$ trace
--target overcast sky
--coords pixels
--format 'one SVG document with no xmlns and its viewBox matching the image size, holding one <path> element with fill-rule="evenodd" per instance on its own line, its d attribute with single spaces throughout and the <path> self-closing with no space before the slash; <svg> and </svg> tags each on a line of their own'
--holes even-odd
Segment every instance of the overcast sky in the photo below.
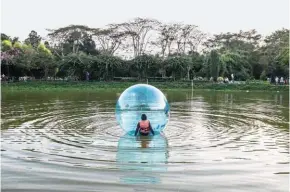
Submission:
<svg viewBox="0 0 290 192">
<path fill-rule="evenodd" d="M 116 23 L 126 21 L 135 17 L 145 17 L 154 18 L 164 22 L 180 22 L 197 25 L 205 32 L 211 33 L 230 32 L 236 32 L 240 30 L 246 30 L 255 29 L 263 35 L 267 35 L 274 31 L 283 27 L 289 28 L 289 0 L 142 0 L 48 0 L 1 0 L 1 32 L 5 33 L 13 37 L 18 36 L 20 40 L 24 40 L 32 29 L 36 31 L 43 37 L 47 34 L 46 28 L 50 28 L 54 29 L 72 24 L 77 24 L 86 25 L 90 27 L 102 27 L 110 23 Z"/>
</svg>

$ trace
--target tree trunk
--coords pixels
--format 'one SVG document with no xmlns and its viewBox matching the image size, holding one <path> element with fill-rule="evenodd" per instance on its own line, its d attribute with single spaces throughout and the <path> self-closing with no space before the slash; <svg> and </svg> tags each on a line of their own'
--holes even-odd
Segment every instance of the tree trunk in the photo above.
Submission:
<svg viewBox="0 0 290 192">
<path fill-rule="evenodd" d="M 114 80 L 115 75 L 115 71 L 114 68 L 112 68 L 111 73 L 112 77 L 111 75 L 111 80 Z"/>
<path fill-rule="evenodd" d="M 45 80 L 47 80 L 48 74 L 48 68 L 46 64 L 44 69 L 45 75 Z"/>
<path fill-rule="evenodd" d="M 172 74 L 174 82 L 175 80 L 175 72 L 173 70 Z"/>
<path fill-rule="evenodd" d="M 162 61 L 161 74 L 163 79 L 165 76 L 165 72 L 166 74 L 165 70 L 164 61 L 163 63 L 164 59 L 164 53 L 163 56 Z"/>
<path fill-rule="evenodd" d="M 73 42 L 73 48 L 72 52 L 75 53 L 75 44 Z"/>
<path fill-rule="evenodd" d="M 9 79 L 10 75 L 9 69 L 9 65 L 7 61 L 7 78 L 8 76 L 7 81 Z"/>
<path fill-rule="evenodd" d="M 107 82 L 108 73 L 109 75 L 108 68 L 108 63 L 106 63 L 106 70 L 104 78 Z"/>
<path fill-rule="evenodd" d="M 162 78 L 165 78 L 166 74 L 165 67 L 163 65 L 162 70 Z"/>
</svg>

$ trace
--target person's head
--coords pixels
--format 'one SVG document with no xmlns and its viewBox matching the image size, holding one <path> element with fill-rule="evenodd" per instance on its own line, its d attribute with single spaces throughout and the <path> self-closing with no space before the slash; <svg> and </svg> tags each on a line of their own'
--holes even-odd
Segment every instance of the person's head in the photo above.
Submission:
<svg viewBox="0 0 290 192">
<path fill-rule="evenodd" d="M 144 120 L 142 121 L 147 120 L 147 116 L 144 114 L 141 115 L 141 120 Z"/>
</svg>

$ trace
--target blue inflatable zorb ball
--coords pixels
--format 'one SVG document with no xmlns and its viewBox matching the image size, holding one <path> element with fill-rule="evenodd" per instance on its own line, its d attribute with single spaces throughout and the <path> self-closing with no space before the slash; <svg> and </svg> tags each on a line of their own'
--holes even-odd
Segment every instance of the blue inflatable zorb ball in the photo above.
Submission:
<svg viewBox="0 0 290 192">
<path fill-rule="evenodd" d="M 145 84 L 137 84 L 126 89 L 120 96 L 117 102 L 116 107 L 116 117 L 117 121 L 121 128 L 125 130 L 128 134 L 134 134 L 138 123 L 141 119 L 141 114 L 146 114 L 147 118 L 150 122 L 154 132 L 159 133 L 164 130 L 169 120 L 170 107 L 165 96 L 160 90 L 153 86 Z"/>
</svg>

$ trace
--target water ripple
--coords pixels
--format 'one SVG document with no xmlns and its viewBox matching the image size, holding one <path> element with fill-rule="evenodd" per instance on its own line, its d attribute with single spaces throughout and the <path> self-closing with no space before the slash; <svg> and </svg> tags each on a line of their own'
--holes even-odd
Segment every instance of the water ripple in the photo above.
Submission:
<svg viewBox="0 0 290 192">
<path fill-rule="evenodd" d="M 91 95 L 79 100 L 61 99 L 51 96 L 45 102 L 41 102 L 36 99 L 21 99 L 5 98 L 2 107 L 2 141 L 2 161 L 4 176 L 9 176 L 23 183 L 22 188 L 39 178 L 45 178 L 50 181 L 40 181 L 43 185 L 55 183 L 51 173 L 58 174 L 59 179 L 63 182 L 79 182 L 80 186 L 84 186 L 88 182 L 116 185 L 121 188 L 125 186 L 119 184 L 146 183 L 163 184 L 160 190 L 169 190 L 168 186 L 172 185 L 172 189 L 188 192 L 193 185 L 198 190 L 214 191 L 218 188 L 222 191 L 234 189 L 241 185 L 239 178 L 245 178 L 251 182 L 252 186 L 244 186 L 244 191 L 258 189 L 263 184 L 263 189 L 267 187 L 280 191 L 287 188 L 286 178 L 282 175 L 290 175 L 286 170 L 289 164 L 288 120 L 289 122 L 288 99 L 283 106 L 283 102 L 272 105 L 273 99 L 265 98 L 241 98 L 237 95 L 226 96 L 223 92 L 214 97 L 201 94 L 179 101 L 169 100 L 172 108 L 170 121 L 163 134 L 147 140 L 128 136 L 117 126 L 114 111 L 115 99 L 108 100 Z M 17 190 L 10 180 L 4 177 L 4 189 L 11 190 Z M 232 186 L 219 185 L 218 181 L 227 181 L 230 177 L 232 181 Z M 210 181 L 217 188 L 208 188 L 205 184 Z M 35 185 L 28 190 L 41 190 L 40 186 Z M 201 182 L 190 182 L 198 177 Z M 82 181 L 81 176 L 86 174 L 87 179 Z M 184 178 L 183 182 L 177 180 L 179 176 Z M 272 185 L 266 182 L 268 180 L 273 180 Z M 254 174 L 258 178 L 250 179 Z M 108 189 L 108 186 L 104 186 L 103 190 Z M 71 191 L 77 190 L 70 187 Z"/>
</svg>

